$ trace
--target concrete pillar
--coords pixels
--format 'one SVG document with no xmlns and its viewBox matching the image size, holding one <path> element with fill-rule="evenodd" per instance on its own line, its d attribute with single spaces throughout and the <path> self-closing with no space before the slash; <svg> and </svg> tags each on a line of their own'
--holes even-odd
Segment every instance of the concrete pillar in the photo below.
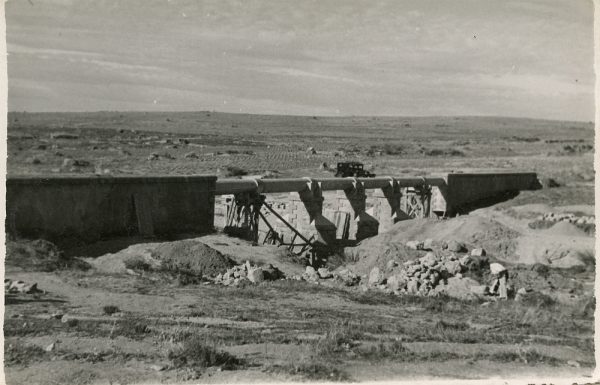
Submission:
<svg viewBox="0 0 600 385">
<path fill-rule="evenodd" d="M 316 235 L 318 243 L 329 245 L 333 245 L 336 240 L 336 225 L 323 216 L 323 203 L 324 199 L 318 182 L 308 180 L 306 189 L 299 192 L 294 192 L 290 194 L 289 222 L 299 231 L 306 236 Z"/>
<path fill-rule="evenodd" d="M 401 209 L 401 201 L 402 197 L 401 188 L 398 183 L 391 180 L 389 185 L 376 192 L 380 207 L 377 218 L 380 222 L 380 231 L 383 232 L 388 231 L 396 222 L 408 219 L 408 215 L 403 211 Z"/>
<path fill-rule="evenodd" d="M 345 211 L 351 213 L 352 217 L 350 224 L 350 239 L 355 239 L 358 241 L 378 234 L 379 223 L 366 209 L 366 202 L 367 196 L 363 184 L 356 180 L 352 187 L 344 190 L 338 194 L 338 203 L 340 211 Z"/>
<path fill-rule="evenodd" d="M 447 188 L 444 186 L 432 186 L 431 195 L 431 212 L 437 216 L 441 217 L 445 216 L 449 216 L 451 213 L 451 207 L 448 205 L 446 197 L 447 197 Z"/>
</svg>

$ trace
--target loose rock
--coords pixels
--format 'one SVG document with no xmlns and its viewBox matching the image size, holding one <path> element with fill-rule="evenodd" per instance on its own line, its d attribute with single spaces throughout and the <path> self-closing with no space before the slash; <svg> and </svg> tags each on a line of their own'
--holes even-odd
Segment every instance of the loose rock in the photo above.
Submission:
<svg viewBox="0 0 600 385">
<path fill-rule="evenodd" d="M 568 365 L 573 367 L 580 368 L 581 366 L 579 362 L 572 360 L 571 360 L 567 361 L 567 363 Z"/>
<path fill-rule="evenodd" d="M 353 272 L 349 270 L 345 269 L 340 271 L 336 274 L 334 276 L 336 279 L 342 282 L 347 286 L 354 286 L 360 283 L 361 278 Z"/>
<path fill-rule="evenodd" d="M 378 267 L 374 267 L 371 271 L 369 275 L 369 279 L 368 281 L 369 285 L 376 285 L 381 284 L 384 280 L 385 277 Z"/>
<path fill-rule="evenodd" d="M 263 282 L 265 279 L 263 270 L 260 268 L 250 268 L 247 273 L 247 277 L 252 283 L 256 283 Z"/>
<path fill-rule="evenodd" d="M 307 281 L 313 282 L 317 282 L 319 280 L 319 276 L 318 274 L 313 267 L 307 265 L 305 273 L 302 276 L 303 279 Z"/>
<path fill-rule="evenodd" d="M 419 241 L 407 241 L 405 245 L 406 247 L 415 250 L 422 250 L 424 245 L 423 242 Z"/>
<path fill-rule="evenodd" d="M 326 279 L 331 278 L 333 277 L 333 273 L 327 268 L 319 268 L 317 272 L 318 272 L 319 277 L 322 279 Z"/>
<path fill-rule="evenodd" d="M 461 272 L 461 266 L 460 262 L 456 261 L 446 261 L 448 262 L 444 263 L 444 267 L 448 272 L 449 274 L 454 275 L 455 275 Z"/>
<path fill-rule="evenodd" d="M 437 262 L 437 260 L 436 255 L 432 252 L 428 252 L 424 257 L 420 258 L 420 261 L 422 265 L 430 267 L 434 266 Z"/>
<path fill-rule="evenodd" d="M 452 240 L 447 243 L 447 248 L 449 251 L 456 252 L 462 252 L 466 250 L 465 246 L 464 244 L 460 242 L 455 240 Z"/>
<path fill-rule="evenodd" d="M 419 283 L 415 280 L 409 280 L 407 283 L 407 289 L 406 289 L 408 294 L 417 294 L 419 287 Z"/>
<path fill-rule="evenodd" d="M 391 260 L 387 262 L 386 267 L 388 271 L 391 270 L 398 265 L 396 261 L 392 260 Z"/>
<path fill-rule="evenodd" d="M 55 350 L 55 344 L 54 342 L 44 348 L 45 351 L 47 352 L 51 352 Z"/>
<path fill-rule="evenodd" d="M 429 238 L 425 240 L 423 244 L 423 249 L 428 250 L 433 250 L 434 245 L 433 244 L 433 239 Z"/>
<path fill-rule="evenodd" d="M 387 279 L 387 285 L 389 289 L 395 292 L 405 289 L 407 285 L 407 281 L 405 276 L 399 275 L 393 275 Z"/>
</svg>

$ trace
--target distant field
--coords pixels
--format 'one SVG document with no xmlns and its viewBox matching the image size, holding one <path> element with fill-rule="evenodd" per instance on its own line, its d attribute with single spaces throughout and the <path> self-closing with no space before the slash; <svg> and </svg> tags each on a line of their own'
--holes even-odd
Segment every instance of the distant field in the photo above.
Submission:
<svg viewBox="0 0 600 385">
<path fill-rule="evenodd" d="M 115 175 L 164 174 L 209 174 L 226 175 L 228 166 L 240 168 L 252 175 L 274 170 L 276 176 L 330 176 L 332 171 L 320 169 L 322 164 L 334 165 L 340 160 L 359 160 L 378 175 L 419 174 L 453 170 L 458 171 L 501 169 L 538 171 L 541 175 L 576 183 L 593 181 L 593 124 L 589 122 L 569 122 L 497 117 L 326 117 L 231 114 L 203 111 L 189 112 L 8 113 L 8 174 L 89 174 L 103 170 Z M 79 139 L 52 139 L 50 135 L 57 132 L 76 133 Z M 80 167 L 62 167 L 65 157 L 82 161 Z M 317 153 L 306 152 L 312 146 Z"/>
</svg>

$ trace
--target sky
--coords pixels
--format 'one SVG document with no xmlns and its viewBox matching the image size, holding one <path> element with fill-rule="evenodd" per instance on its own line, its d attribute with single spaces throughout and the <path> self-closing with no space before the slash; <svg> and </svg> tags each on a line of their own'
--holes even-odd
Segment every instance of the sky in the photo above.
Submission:
<svg viewBox="0 0 600 385">
<path fill-rule="evenodd" d="M 209 1 L 189 0 L 8 0 L 6 7 L 8 66 L 8 111 L 99 111 L 103 110 L 186 111 L 210 110 L 231 112 L 303 115 L 382 115 L 391 116 L 488 115 L 588 121 L 594 120 L 593 7 L 592 0 L 335 0 Z"/>
</svg>

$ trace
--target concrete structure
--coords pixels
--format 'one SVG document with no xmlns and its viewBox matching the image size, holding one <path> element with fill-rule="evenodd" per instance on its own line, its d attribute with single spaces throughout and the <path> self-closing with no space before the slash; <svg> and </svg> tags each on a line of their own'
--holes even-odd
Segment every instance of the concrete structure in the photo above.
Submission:
<svg viewBox="0 0 600 385">
<path fill-rule="evenodd" d="M 445 206 L 445 211 L 451 214 L 462 213 L 466 213 L 472 208 L 488 206 L 498 200 L 504 200 L 504 194 L 513 194 L 522 190 L 532 190 L 542 188 L 535 173 L 453 173 L 446 176 L 446 185 L 442 187 L 444 196 Z M 443 208 L 443 203 L 438 209 Z"/>
<path fill-rule="evenodd" d="M 213 231 L 215 176 L 163 177 L 9 177 L 7 179 L 6 213 L 6 230 L 9 235 L 20 237 L 43 238 L 60 244 L 67 240 L 91 242 L 110 237 L 137 235 L 165 235 L 189 233 L 207 233 Z"/>
<path fill-rule="evenodd" d="M 91 242 L 115 236 L 195 234 L 211 232 L 214 228 L 215 212 L 223 219 L 219 225 L 254 233 L 257 241 L 259 232 L 266 233 L 267 227 L 261 224 L 261 215 L 269 221 L 277 232 L 287 233 L 288 241 L 294 233 L 283 221 L 287 221 L 305 237 L 318 244 L 331 245 L 345 240 L 357 241 L 387 230 L 397 221 L 417 217 L 442 216 L 465 212 L 476 207 L 481 207 L 506 194 L 540 187 L 535 173 L 456 174 L 440 177 L 315 178 L 273 179 L 233 179 L 217 180 L 215 176 L 121 177 L 8 177 L 7 182 L 7 210 L 6 227 L 9 235 L 20 237 L 44 238 L 59 244 L 68 239 Z M 279 215 L 261 210 L 266 194 L 277 194 L 288 193 L 280 201 L 265 200 Z M 220 197 L 228 194 L 237 205 L 234 212 Z M 220 202 L 215 210 L 215 195 Z"/>
<path fill-rule="evenodd" d="M 389 177 L 367 178 L 343 178 L 251 179 L 217 180 L 215 194 L 263 194 L 291 192 L 284 207 L 277 201 L 283 218 L 307 237 L 314 236 L 320 243 L 329 244 L 345 240 L 360 240 L 388 230 L 397 221 L 416 217 L 447 216 L 466 212 L 471 209 L 488 205 L 503 198 L 508 194 L 514 195 L 519 191 L 540 188 L 536 173 L 452 174 L 441 177 L 420 177 L 398 178 Z M 274 229 L 289 238 L 293 236 L 285 224 L 272 217 Z M 259 223 L 257 227 L 265 236 L 268 229 Z M 335 195 L 329 196 L 327 191 L 336 191 Z"/>
</svg>

